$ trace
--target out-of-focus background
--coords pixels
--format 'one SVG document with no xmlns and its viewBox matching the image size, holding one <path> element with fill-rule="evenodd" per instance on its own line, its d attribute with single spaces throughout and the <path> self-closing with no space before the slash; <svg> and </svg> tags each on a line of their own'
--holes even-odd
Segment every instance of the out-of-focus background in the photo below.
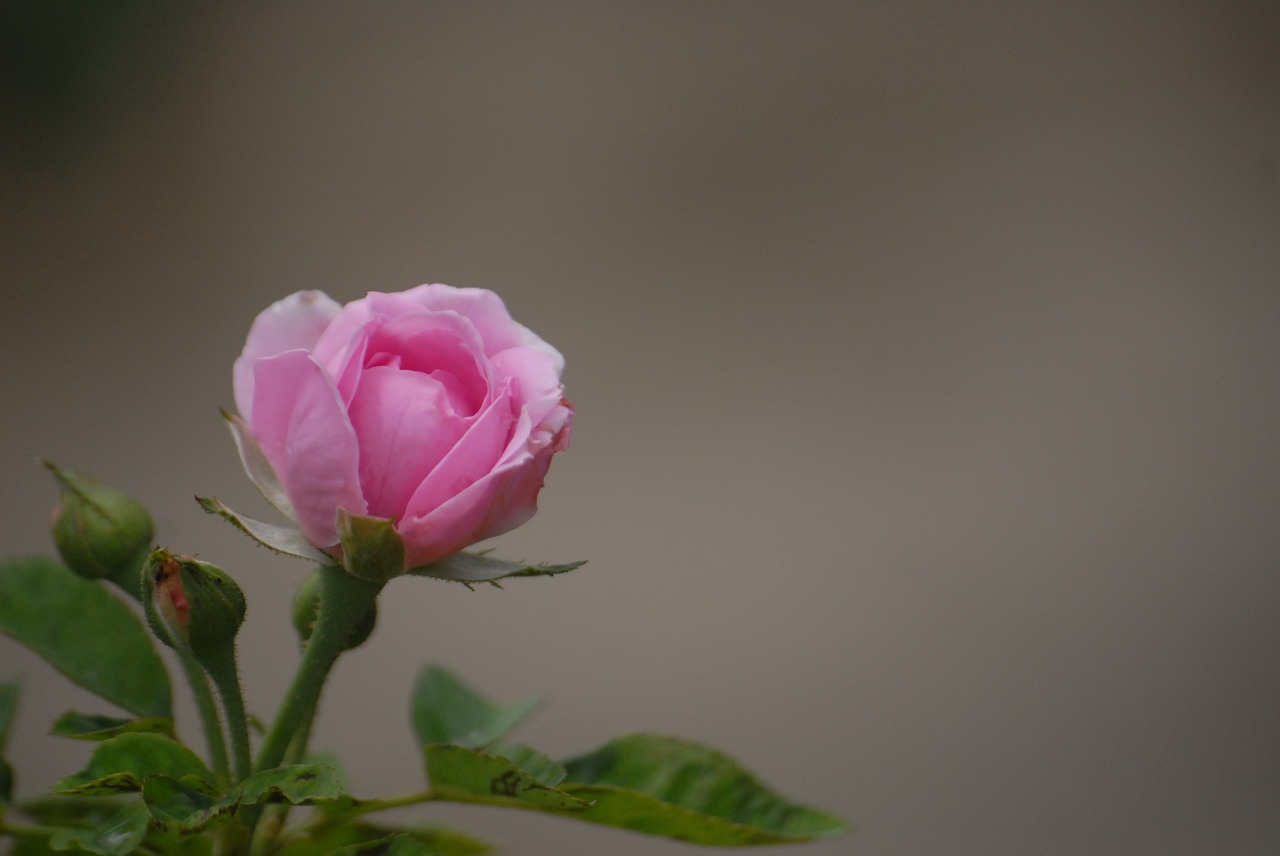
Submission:
<svg viewBox="0 0 1280 856">
<path fill-rule="evenodd" d="M 572 451 L 556 460 L 535 521 L 491 545 L 505 558 L 591 561 L 572 576 L 478 591 L 416 579 L 391 584 L 374 639 L 339 664 L 318 727 L 318 745 L 343 752 L 358 796 L 392 795 L 423 784 L 404 710 L 419 665 L 443 662 L 495 697 L 547 696 L 521 738 L 561 757 L 637 729 L 679 734 L 725 748 L 785 794 L 848 817 L 857 833 L 797 854 L 1274 854 L 1280 843 L 1280 389 L 1280 7 L 1275 3 L 473 3 L 190 5 L 11 2 L 3 8 L 0 173 L 1 549 L 45 553 L 53 483 L 34 460 L 47 457 L 137 494 L 157 513 L 160 543 L 223 565 L 242 582 L 251 604 L 241 643 L 249 706 L 273 712 L 296 657 L 284 610 L 307 566 L 262 552 L 190 501 L 196 492 L 264 517 L 270 513 L 243 475 L 217 409 L 231 406 L 230 369 L 254 315 L 287 292 L 317 287 L 342 300 L 433 280 L 500 291 L 515 316 L 564 351 L 577 419 Z M 90 746 L 42 736 L 48 720 L 69 707 L 103 709 L 9 640 L 0 640 L 4 676 L 21 672 L 27 690 L 11 754 L 25 795 L 80 767 Z M 443 807 L 422 813 L 491 835 L 513 856 L 552 853 L 681 854 L 687 846 L 515 811 Z"/>
</svg>

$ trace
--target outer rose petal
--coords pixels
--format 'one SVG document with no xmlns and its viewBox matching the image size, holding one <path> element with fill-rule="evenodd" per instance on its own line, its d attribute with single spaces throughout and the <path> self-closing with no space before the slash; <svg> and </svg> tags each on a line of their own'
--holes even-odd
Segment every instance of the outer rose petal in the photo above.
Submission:
<svg viewBox="0 0 1280 856">
<path fill-rule="evenodd" d="M 257 316 L 250 330 L 242 353 L 233 366 L 233 383 L 236 405 L 242 417 L 246 420 L 251 419 L 254 383 L 252 366 L 255 360 L 295 349 L 310 350 L 341 310 L 340 305 L 321 291 L 299 291 L 273 304 Z"/>
<path fill-rule="evenodd" d="M 405 292 L 404 296 L 417 302 L 424 307 L 436 311 L 454 311 L 470 319 L 485 342 L 486 354 L 491 356 L 510 348 L 525 348 L 543 353 L 552 358 L 557 375 L 563 371 L 564 360 L 561 354 L 532 331 L 512 319 L 501 298 L 490 290 L 474 288 L 456 288 L 441 284 L 424 284 Z"/>
<path fill-rule="evenodd" d="M 567 445 L 569 425 L 567 419 L 560 433 L 550 440 L 536 453 L 527 451 L 495 469 L 423 517 L 396 528 L 407 543 L 406 565 L 414 567 L 436 561 L 480 540 L 509 531 L 530 519 L 536 511 L 536 497 L 543 484 L 553 454 Z"/>
<path fill-rule="evenodd" d="M 253 416 L 249 425 L 292 502 L 301 530 L 314 545 L 325 548 L 337 544 L 336 515 L 338 507 L 360 516 L 368 509 L 360 489 L 358 468 L 359 452 L 356 436 L 337 392 L 324 370 L 305 351 L 291 351 L 258 361 L 254 365 L 255 394 Z"/>
</svg>

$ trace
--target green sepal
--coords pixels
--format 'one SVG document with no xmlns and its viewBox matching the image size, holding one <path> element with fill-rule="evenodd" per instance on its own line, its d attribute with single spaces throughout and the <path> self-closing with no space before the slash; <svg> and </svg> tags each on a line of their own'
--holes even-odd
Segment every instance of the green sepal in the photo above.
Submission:
<svg viewBox="0 0 1280 856">
<path fill-rule="evenodd" d="M 237 513 L 215 498 L 196 497 L 198 503 L 205 512 L 220 517 L 229 522 L 238 530 L 260 544 L 280 554 L 322 564 L 331 564 L 336 560 L 313 546 L 297 528 L 283 526 L 262 522 Z"/>
<path fill-rule="evenodd" d="M 412 568 L 407 573 L 414 575 L 459 582 L 469 587 L 478 583 L 487 583 L 497 586 L 498 580 L 510 578 L 538 576 L 554 576 L 574 570 L 585 564 L 585 560 L 559 564 L 514 562 L 489 557 L 486 552 L 470 552 L 462 551 L 433 563 Z"/>
<path fill-rule="evenodd" d="M 411 719 L 419 744 L 450 744 L 475 748 L 486 746 L 502 736 L 537 705 L 539 699 L 533 698 L 502 705 L 487 699 L 452 673 L 440 666 L 430 665 L 422 669 L 416 682 L 411 701 Z"/>
<path fill-rule="evenodd" d="M 536 776 L 521 769 L 510 758 L 483 753 L 460 746 L 432 744 L 423 747 L 427 774 L 433 795 L 439 799 L 457 802 L 563 811 L 569 814 L 590 807 L 589 801 L 540 782 Z"/>
<path fill-rule="evenodd" d="M 56 851 L 85 851 L 102 856 L 123 856 L 134 851 L 146 836 L 151 818 L 145 806 L 135 798 L 122 806 L 119 811 L 104 822 L 88 828 L 60 829 L 49 838 L 49 847 Z"/>
<path fill-rule="evenodd" d="M 5 756 L 9 731 L 15 719 L 20 689 L 18 679 L 0 682 L 0 804 L 11 804 L 15 777 L 12 766 Z"/>
<path fill-rule="evenodd" d="M 343 550 L 343 567 L 354 576 L 373 582 L 385 582 L 405 572 L 405 547 L 402 537 L 395 531 L 393 519 L 353 515 L 340 508 L 337 514 L 337 530 Z"/>
<path fill-rule="evenodd" d="M 278 476 L 247 425 L 240 417 L 223 410 L 222 415 L 232 435 L 246 472 L 267 501 L 286 516 L 296 519 L 296 513 L 290 500 L 283 488 Z"/>
<path fill-rule="evenodd" d="M 690 741 L 655 735 L 633 735 L 615 740 L 592 752 L 564 761 L 569 779 L 560 786 L 563 791 L 594 803 L 589 810 L 572 815 L 583 820 L 706 845 L 735 846 L 796 842 L 840 834 L 847 829 L 843 821 L 827 813 L 787 801 L 763 785 L 735 761 L 720 752 Z"/>
<path fill-rule="evenodd" d="M 184 745 L 162 735 L 150 733 L 126 733 L 106 740 L 96 747 L 85 769 L 58 782 L 53 789 L 58 794 L 90 796 L 141 790 L 143 782 L 148 776 L 162 775 L 187 781 L 194 786 L 200 786 L 211 794 L 216 792 L 214 786 L 215 778 L 198 756 Z"/>
<path fill-rule="evenodd" d="M 139 732 L 156 733 L 172 738 L 176 737 L 173 721 L 167 718 L 153 717 L 137 719 L 125 719 L 75 711 L 67 711 L 52 723 L 50 735 L 92 741 L 102 741 L 126 733 Z"/>
<path fill-rule="evenodd" d="M 171 692 L 168 674 L 143 624 L 129 608 L 101 586 L 77 576 L 59 562 L 48 557 L 32 556 L 0 560 L 0 629 L 34 651 L 70 680 L 139 717 L 172 718 Z"/>
<path fill-rule="evenodd" d="M 339 772 L 325 765 L 304 764 L 271 769 L 250 776 L 224 796 L 218 797 L 199 788 L 198 783 L 166 776 L 154 776 L 145 780 L 142 789 L 143 798 L 158 825 L 167 830 L 190 833 L 218 825 L 231 817 L 243 807 L 266 803 L 288 802 L 293 805 L 314 805 L 342 798 L 342 782 Z"/>
</svg>

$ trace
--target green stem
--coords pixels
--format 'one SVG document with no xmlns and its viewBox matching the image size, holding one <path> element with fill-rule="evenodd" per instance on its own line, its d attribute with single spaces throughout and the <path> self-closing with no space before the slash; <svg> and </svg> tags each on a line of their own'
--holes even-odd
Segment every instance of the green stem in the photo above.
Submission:
<svg viewBox="0 0 1280 856">
<path fill-rule="evenodd" d="M 252 766 L 247 718 L 245 712 L 242 690 L 238 675 L 234 642 L 230 641 L 204 660 L 204 664 L 218 691 L 226 717 L 228 730 L 232 740 L 235 781 L 242 781 L 249 776 Z"/>
<path fill-rule="evenodd" d="M 227 779 L 229 775 L 228 757 L 221 722 L 211 689 L 203 669 L 190 652 L 178 650 L 179 660 L 191 690 L 203 728 L 205 738 L 214 772 L 222 779 Z"/>
<path fill-rule="evenodd" d="M 345 650 L 354 630 L 375 602 L 378 594 L 385 583 L 369 581 L 353 576 L 340 567 L 325 564 L 319 570 L 321 582 L 319 611 L 312 635 L 307 644 L 297 672 L 274 722 L 260 750 L 255 769 L 259 771 L 279 766 L 293 739 L 301 737 L 297 750 L 299 757 L 305 752 L 307 735 L 299 735 L 300 729 L 309 728 L 327 675 L 339 655 Z"/>
</svg>

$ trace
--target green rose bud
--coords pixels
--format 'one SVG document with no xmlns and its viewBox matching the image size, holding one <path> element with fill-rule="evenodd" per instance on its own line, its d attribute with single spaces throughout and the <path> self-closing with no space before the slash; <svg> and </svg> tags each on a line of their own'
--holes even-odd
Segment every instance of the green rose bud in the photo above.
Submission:
<svg viewBox="0 0 1280 856">
<path fill-rule="evenodd" d="M 146 552 L 152 545 L 154 531 L 150 515 L 140 503 L 122 492 L 104 486 L 89 477 L 62 469 L 47 460 L 44 464 L 50 469 L 61 488 L 60 500 L 54 511 L 51 527 L 57 550 L 68 567 L 78 575 L 91 579 L 109 579 L 136 596 L 139 589 L 139 571 Z"/>
<path fill-rule="evenodd" d="M 294 627 L 304 646 L 311 637 L 320 607 L 320 597 L 321 581 L 319 571 L 306 578 L 295 593 L 292 603 L 292 618 Z M 373 632 L 377 618 L 377 609 L 375 601 L 364 615 L 348 637 L 341 650 L 351 650 L 363 644 Z"/>
<path fill-rule="evenodd" d="M 209 659 L 224 655 L 231 647 L 245 616 L 246 604 L 243 594 L 232 578 L 216 566 L 185 556 L 178 556 L 159 548 L 151 554 L 142 573 L 143 601 L 148 622 L 156 636 L 167 645 L 176 649 L 188 651 L 207 667 Z"/>
</svg>

